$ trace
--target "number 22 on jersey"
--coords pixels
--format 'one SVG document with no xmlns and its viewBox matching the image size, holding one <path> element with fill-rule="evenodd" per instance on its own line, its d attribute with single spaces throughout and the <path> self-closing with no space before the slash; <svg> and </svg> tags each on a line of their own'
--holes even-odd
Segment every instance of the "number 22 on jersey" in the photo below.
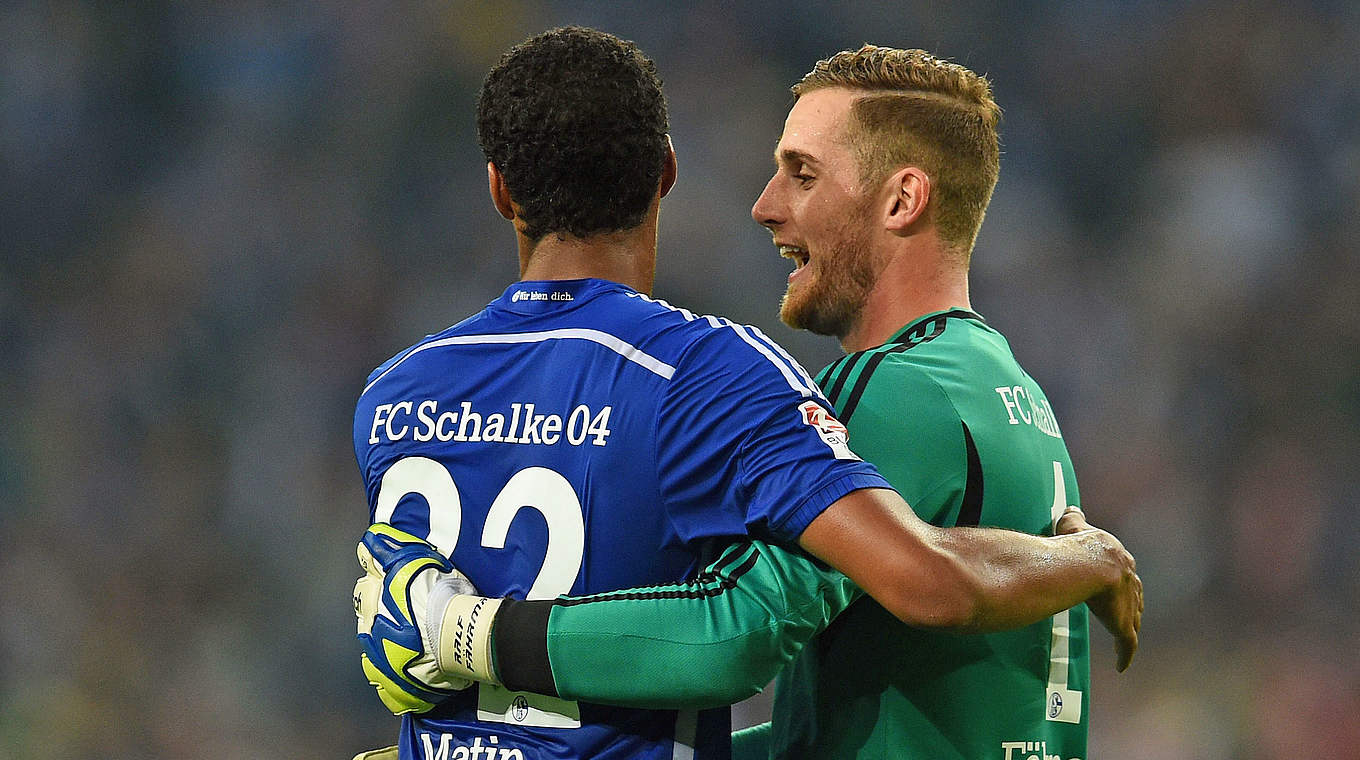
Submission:
<svg viewBox="0 0 1360 760">
<path fill-rule="evenodd" d="M 543 467 L 530 467 L 517 471 L 494 498 L 482 530 L 481 546 L 503 550 L 512 521 L 523 507 L 538 510 L 546 522 L 548 539 L 544 559 L 526 598 L 530 600 L 552 599 L 569 592 L 579 573 L 584 554 L 584 525 L 582 508 L 574 488 L 559 472 Z M 374 522 L 390 522 L 400 499 L 410 493 L 423 497 L 429 505 L 429 532 L 426 539 L 450 560 L 462 531 L 462 502 L 460 493 L 447 468 L 433 459 L 415 456 L 396 461 L 383 475 L 375 509 Z M 539 727 L 572 728 L 580 727 L 579 706 L 575 702 L 524 692 L 516 692 L 488 684 L 479 684 L 478 720 Z"/>
</svg>

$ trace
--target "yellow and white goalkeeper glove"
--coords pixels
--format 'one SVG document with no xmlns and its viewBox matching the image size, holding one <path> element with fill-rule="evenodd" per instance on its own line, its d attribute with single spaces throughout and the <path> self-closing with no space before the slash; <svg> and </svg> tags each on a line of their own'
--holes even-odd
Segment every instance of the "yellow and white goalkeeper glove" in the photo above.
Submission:
<svg viewBox="0 0 1360 760">
<path fill-rule="evenodd" d="M 358 559 L 365 573 L 355 584 L 354 596 L 363 671 L 383 702 L 393 714 L 428 711 L 452 693 L 467 687 L 474 681 L 496 682 L 491 659 L 490 625 L 502 600 L 477 596 L 475 586 L 428 542 L 385 523 L 375 523 L 366 531 L 358 546 Z"/>
</svg>

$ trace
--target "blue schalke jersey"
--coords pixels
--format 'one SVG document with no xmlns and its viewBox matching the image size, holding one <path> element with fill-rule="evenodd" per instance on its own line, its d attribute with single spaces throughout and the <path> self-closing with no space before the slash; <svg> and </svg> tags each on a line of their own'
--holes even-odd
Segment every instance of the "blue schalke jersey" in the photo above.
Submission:
<svg viewBox="0 0 1360 760">
<path fill-rule="evenodd" d="M 697 571 L 712 548 L 748 536 L 791 543 L 832 502 L 857 488 L 889 486 L 874 468 L 851 454 L 840 422 L 803 368 L 757 329 L 671 307 L 615 282 L 589 280 L 517 282 L 485 310 L 399 354 L 373 372 L 357 404 L 353 439 L 373 518 L 429 539 L 487 595 L 542 599 L 682 580 Z M 644 710 L 578 703 L 480 685 L 454 695 L 429 713 L 402 718 L 401 758 L 512 760 L 727 758 L 730 711 Z"/>
</svg>

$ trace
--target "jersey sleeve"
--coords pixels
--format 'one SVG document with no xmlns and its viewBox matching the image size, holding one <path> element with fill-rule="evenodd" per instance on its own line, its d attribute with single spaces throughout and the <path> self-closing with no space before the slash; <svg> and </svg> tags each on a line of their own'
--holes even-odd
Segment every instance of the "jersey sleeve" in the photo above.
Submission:
<svg viewBox="0 0 1360 760">
<path fill-rule="evenodd" d="M 497 671 L 508 688 L 598 703 L 662 709 L 724 707 L 756 694 L 801 651 L 802 647 L 862 593 L 847 577 L 799 551 L 755 541 L 732 545 L 691 582 L 534 602 L 506 601 L 492 628 Z"/>
<path fill-rule="evenodd" d="M 803 369 L 773 343 L 737 324 L 728 328 L 712 330 L 689 347 L 657 410 L 656 457 L 665 509 L 682 541 L 693 541 L 713 534 L 715 510 L 731 519 L 733 534 L 793 543 L 812 520 L 837 499 L 856 489 L 890 487 L 874 467 L 860 459 L 845 444 L 845 430 Z"/>
<path fill-rule="evenodd" d="M 928 374 L 906 363 L 888 360 L 876 369 L 846 423 L 857 453 L 874 463 L 923 521 L 938 525 L 953 525 L 968 482 L 968 450 L 963 422 L 948 396 Z"/>
</svg>

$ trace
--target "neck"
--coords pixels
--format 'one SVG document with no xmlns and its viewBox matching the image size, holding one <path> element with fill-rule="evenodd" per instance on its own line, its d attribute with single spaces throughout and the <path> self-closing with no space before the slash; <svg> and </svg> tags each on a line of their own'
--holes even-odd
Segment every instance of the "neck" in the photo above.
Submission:
<svg viewBox="0 0 1360 760">
<path fill-rule="evenodd" d="M 522 234 L 517 234 L 518 240 L 521 280 L 558 280 L 596 278 L 621 283 L 645 294 L 650 294 L 654 283 L 657 236 L 656 214 L 652 213 L 637 227 L 622 231 L 580 238 L 565 234 L 549 233 L 537 241 L 531 241 Z"/>
<path fill-rule="evenodd" d="M 926 314 L 956 308 L 971 309 L 968 287 L 967 264 L 956 255 L 934 245 L 933 250 L 915 252 L 905 251 L 889 259 L 866 299 L 859 318 L 851 329 L 840 341 L 843 351 L 850 353 L 882 345 L 904 326 Z"/>
</svg>

